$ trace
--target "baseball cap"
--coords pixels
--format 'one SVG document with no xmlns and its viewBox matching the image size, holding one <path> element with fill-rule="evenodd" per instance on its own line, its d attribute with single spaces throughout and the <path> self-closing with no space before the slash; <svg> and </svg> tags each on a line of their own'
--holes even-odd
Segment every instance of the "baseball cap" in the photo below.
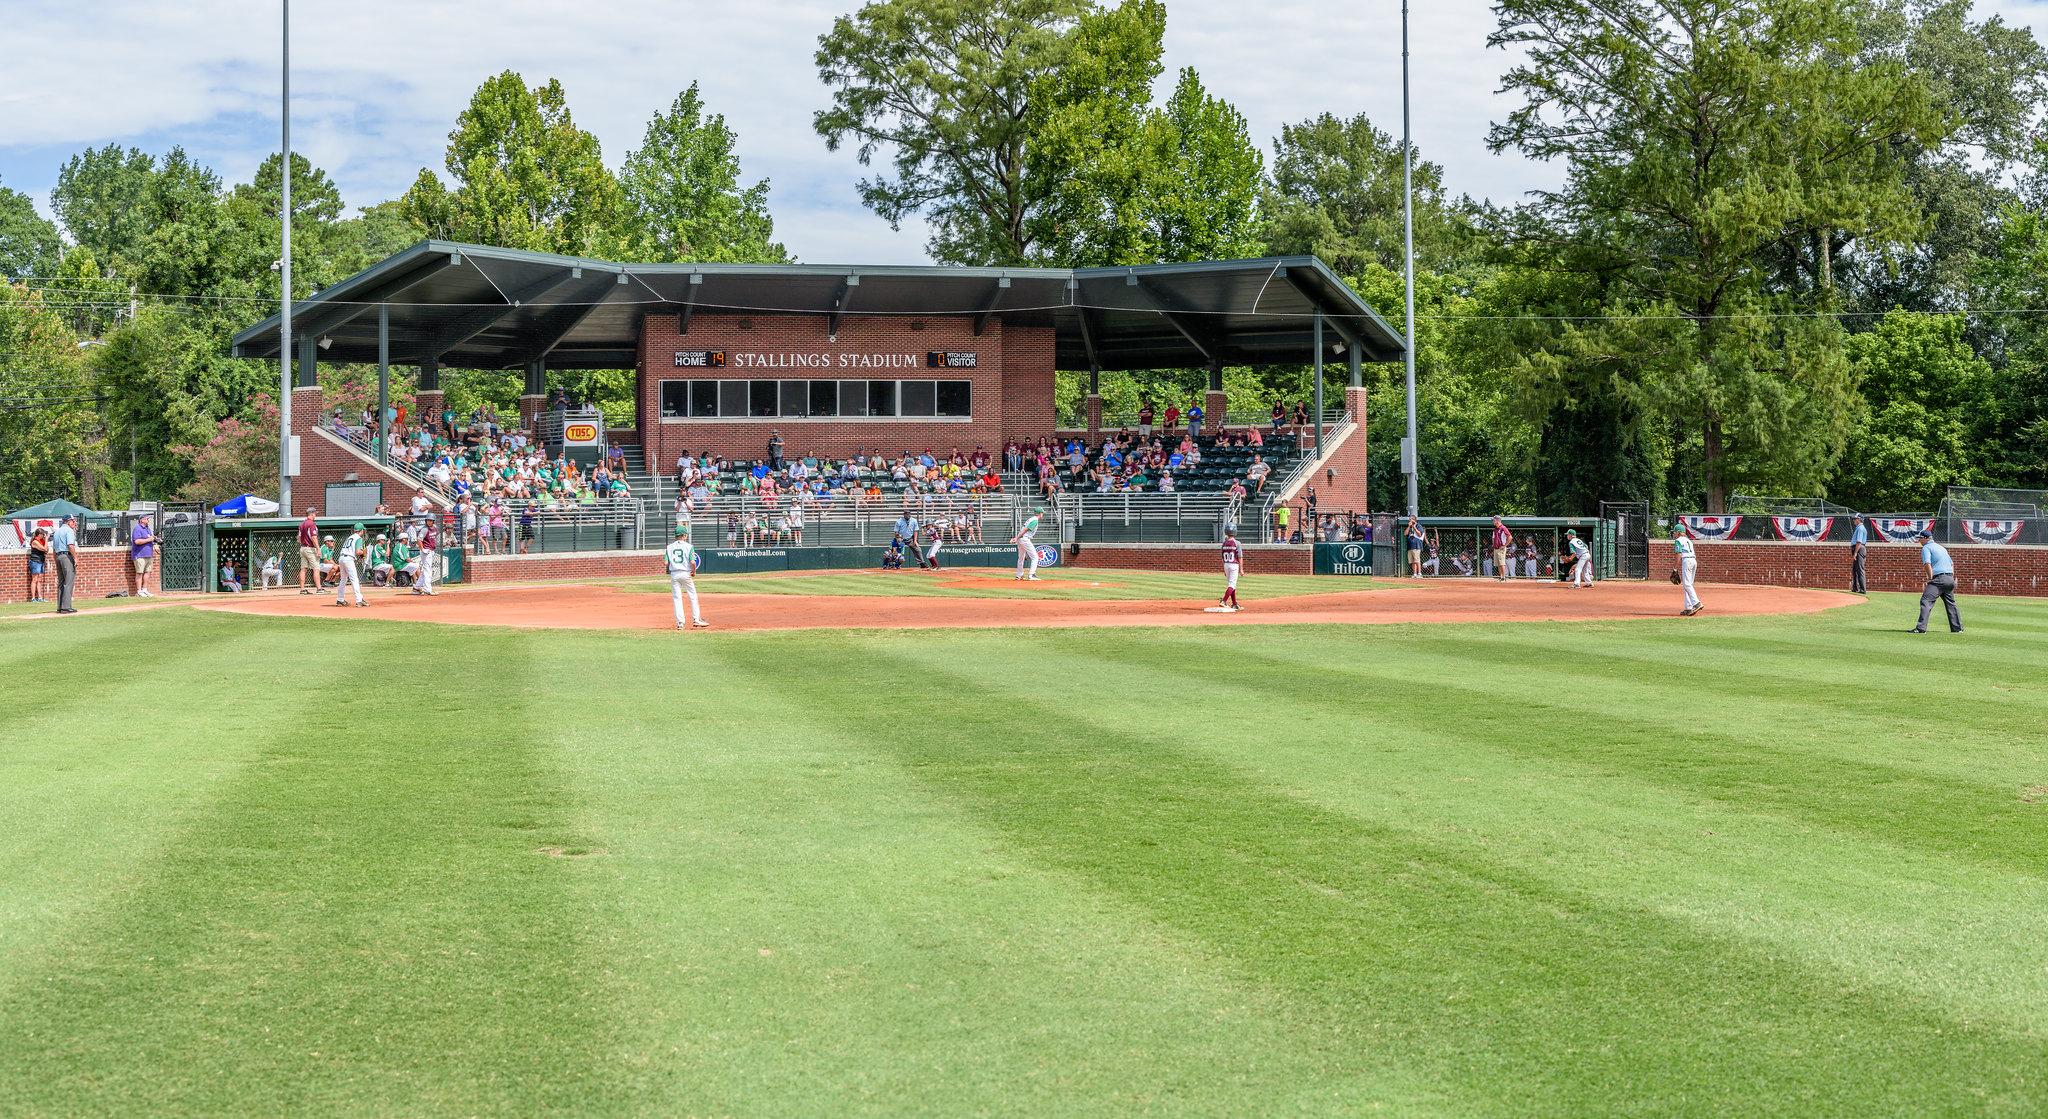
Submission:
<svg viewBox="0 0 2048 1119">
<path fill-rule="evenodd" d="M 1930 540 L 1934 537 L 1931 531 L 1923 529 L 1915 534 L 1915 539 L 1924 540 Z"/>
<path fill-rule="evenodd" d="M 1574 529 L 1566 528 L 1564 535 L 1567 537 L 1576 537 L 1576 532 Z"/>
<path fill-rule="evenodd" d="M 674 535 L 679 537 L 689 535 L 691 528 L 687 525 L 679 525 L 674 527 Z"/>
<path fill-rule="evenodd" d="M 364 523 L 359 522 L 352 525 L 352 531 L 357 532 L 361 532 L 366 530 L 366 527 Z"/>
</svg>

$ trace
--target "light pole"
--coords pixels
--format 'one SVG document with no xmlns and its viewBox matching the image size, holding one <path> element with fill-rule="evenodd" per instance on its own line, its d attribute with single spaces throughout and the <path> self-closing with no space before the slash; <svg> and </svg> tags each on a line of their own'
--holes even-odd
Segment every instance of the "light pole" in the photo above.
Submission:
<svg viewBox="0 0 2048 1119">
<path fill-rule="evenodd" d="M 1402 40 L 1404 230 L 1404 294 L 1405 312 L 1404 381 L 1406 412 L 1406 428 L 1402 456 L 1407 485 L 1407 511 L 1410 516 L 1419 516 L 1419 448 L 1417 438 L 1415 348 L 1415 318 L 1412 175 L 1413 149 L 1411 134 L 1409 78 L 1409 8 L 1404 0 L 1401 13 Z"/>
<path fill-rule="evenodd" d="M 281 213 L 282 245 L 281 264 L 280 364 L 281 368 L 279 508 L 288 516 L 291 509 L 292 367 L 291 327 L 292 319 L 292 198 L 291 191 L 292 157 L 290 133 L 289 40 L 289 0 L 282 0 L 282 198 Z"/>
</svg>

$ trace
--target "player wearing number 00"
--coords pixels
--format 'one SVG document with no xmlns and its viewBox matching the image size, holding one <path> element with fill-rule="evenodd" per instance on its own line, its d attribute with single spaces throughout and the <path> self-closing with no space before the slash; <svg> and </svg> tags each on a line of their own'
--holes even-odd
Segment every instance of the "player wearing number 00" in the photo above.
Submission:
<svg viewBox="0 0 2048 1119">
<path fill-rule="evenodd" d="M 689 625 L 701 628 L 710 625 L 702 618 L 693 576 L 701 564 L 701 558 L 690 541 L 690 526 L 677 524 L 674 531 L 675 540 L 664 550 L 665 565 L 671 582 L 673 611 L 677 630 L 685 629 L 685 604 L 687 600 Z"/>
<path fill-rule="evenodd" d="M 1243 563 L 1243 549 L 1235 534 L 1234 526 L 1226 526 L 1221 552 L 1222 564 L 1226 590 L 1218 607 L 1227 612 L 1237 612 L 1240 608 L 1237 593 L 1237 586 Z"/>
</svg>

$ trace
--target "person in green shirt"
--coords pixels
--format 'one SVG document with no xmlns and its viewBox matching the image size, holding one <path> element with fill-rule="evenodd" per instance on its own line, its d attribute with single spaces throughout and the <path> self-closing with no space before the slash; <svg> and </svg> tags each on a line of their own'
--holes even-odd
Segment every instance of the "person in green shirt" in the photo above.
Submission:
<svg viewBox="0 0 2048 1119">
<path fill-rule="evenodd" d="M 392 562 L 391 552 L 384 535 L 379 535 L 368 551 L 367 566 L 374 584 L 380 586 L 387 585 L 395 579 L 395 569 Z"/>
</svg>

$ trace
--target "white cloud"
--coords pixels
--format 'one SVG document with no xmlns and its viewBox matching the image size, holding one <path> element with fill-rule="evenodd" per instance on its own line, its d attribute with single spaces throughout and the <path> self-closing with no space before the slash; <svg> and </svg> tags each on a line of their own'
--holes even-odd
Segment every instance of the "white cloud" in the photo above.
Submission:
<svg viewBox="0 0 2048 1119">
<path fill-rule="evenodd" d="M 739 132 L 746 173 L 771 178 L 779 235 L 803 260 L 878 263 L 923 260 L 923 228 L 891 229 L 860 206 L 855 185 L 863 172 L 850 151 L 828 152 L 809 122 L 827 98 L 810 60 L 819 34 L 859 0 L 732 3 L 726 0 L 362 0 L 349 4 L 300 3 L 294 14 L 294 144 L 333 176 L 352 205 L 394 197 L 424 165 L 439 168 L 446 134 L 480 80 L 502 69 L 562 79 L 579 122 L 596 132 L 613 162 L 637 143 L 646 120 L 693 79 Z M 82 147 L 115 141 L 157 150 L 179 141 L 231 180 L 246 178 L 276 140 L 279 11 L 274 0 L 3 0 L 9 73 L 0 95 L 0 182 L 45 197 L 63 156 Z M 1169 0 L 1168 71 L 1193 64 L 1212 89 L 1241 107 L 1264 148 L 1280 126 L 1324 111 L 1368 114 L 1395 134 L 1401 121 L 1399 7 L 1396 0 Z M 1489 0 L 1434 0 L 1413 5 L 1414 135 L 1425 157 L 1445 164 L 1449 189 L 1504 201 L 1557 180 L 1557 169 L 1485 151 L 1485 129 L 1512 106 L 1494 91 L 1510 58 L 1483 45 L 1494 21 Z M 2023 0 L 1996 0 L 1982 7 L 2026 24 L 2041 20 L 2043 7 Z"/>
</svg>

